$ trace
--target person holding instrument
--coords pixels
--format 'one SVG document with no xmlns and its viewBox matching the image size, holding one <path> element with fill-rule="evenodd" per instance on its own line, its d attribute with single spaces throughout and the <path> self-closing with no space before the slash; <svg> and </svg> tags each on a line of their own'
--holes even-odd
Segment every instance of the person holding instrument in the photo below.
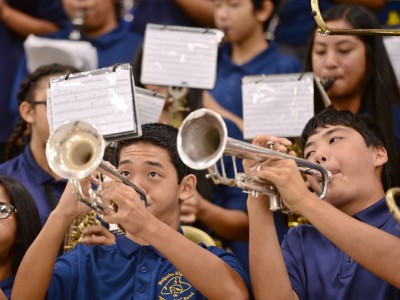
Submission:
<svg viewBox="0 0 400 300">
<path fill-rule="evenodd" d="M 34 201 L 29 193 L 21 183 L 8 176 L 0 175 L 0 267 L 0 299 L 10 299 L 14 278 L 20 263 L 26 251 L 39 233 L 41 227 L 39 215 Z"/>
<path fill-rule="evenodd" d="M 16 276 L 12 298 L 17 299 L 35 298 L 62 299 L 178 299 L 245 299 L 249 298 L 248 282 L 242 268 L 233 255 L 219 248 L 197 245 L 184 236 L 179 226 L 180 209 L 182 202 L 193 194 L 196 184 L 196 178 L 180 159 L 176 147 L 177 129 L 171 126 L 157 123 L 142 125 L 142 137 L 119 142 L 117 155 L 118 172 L 146 193 L 148 205 L 145 207 L 134 189 L 120 182 L 104 182 L 102 194 L 106 201 L 112 201 L 118 208 L 116 212 L 104 216 L 104 222 L 117 223 L 126 230 L 126 236 L 117 236 L 117 244 L 105 246 L 78 246 L 56 261 L 57 250 L 69 224 L 76 215 L 88 209 L 85 205 L 74 198 L 68 185 L 57 207 L 51 214 L 48 221 L 24 258 Z M 49 245 L 48 240 L 54 241 Z"/>
<path fill-rule="evenodd" d="M 391 169 L 392 178 L 393 182 L 400 182 L 400 147 L 400 95 L 396 78 L 381 36 L 349 36 L 345 35 L 329 36 L 321 36 L 315 30 L 311 37 L 305 64 L 305 71 L 313 71 L 320 79 L 332 79 L 333 83 L 327 92 L 333 108 L 350 110 L 354 113 L 370 116 L 381 128 L 388 142 L 387 146 L 390 157 L 388 165 Z M 339 5 L 324 12 L 322 16 L 328 26 L 333 28 L 350 29 L 364 29 L 379 28 L 379 23 L 376 16 L 362 6 L 356 5 Z M 316 112 L 320 112 L 323 106 L 320 98 L 316 96 L 315 101 Z"/>
<path fill-rule="evenodd" d="M 253 161 L 244 161 L 246 171 L 271 182 L 276 186 L 289 210 L 303 214 L 312 225 L 301 225 L 290 229 L 281 246 L 277 240 L 271 213 L 267 205 L 268 196 L 249 197 L 247 202 L 250 222 L 250 264 L 252 285 L 256 297 L 279 299 L 399 299 L 400 293 L 399 260 L 400 250 L 398 246 L 400 234 L 396 221 L 392 216 L 385 203 L 385 188 L 391 185 L 387 167 L 388 156 L 383 135 L 378 126 L 368 119 L 345 110 L 339 111 L 332 108 L 328 108 L 312 118 L 306 125 L 301 136 L 301 145 L 305 158 L 312 163 L 319 163 L 332 173 L 334 179 L 328 184 L 327 194 L 324 200 L 309 190 L 293 160 L 271 160 L 261 164 Z M 307 178 L 312 189 L 318 193 L 322 184 L 312 176 Z M 291 144 L 287 139 L 274 139 L 281 151 Z M 259 136 L 252 142 L 257 145 L 263 145 L 271 136 Z"/>
</svg>

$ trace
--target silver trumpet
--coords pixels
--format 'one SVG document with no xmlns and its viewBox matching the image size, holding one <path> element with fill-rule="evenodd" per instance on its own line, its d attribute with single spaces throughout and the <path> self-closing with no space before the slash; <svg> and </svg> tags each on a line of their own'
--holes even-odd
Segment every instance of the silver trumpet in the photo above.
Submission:
<svg viewBox="0 0 400 300">
<path fill-rule="evenodd" d="M 67 122 L 59 127 L 52 133 L 47 142 L 46 147 L 46 155 L 49 166 L 56 174 L 63 178 L 70 180 L 73 187 L 75 196 L 81 201 L 96 211 L 100 215 L 114 212 L 115 208 L 113 203 L 109 203 L 102 198 L 102 182 L 113 180 L 119 181 L 131 187 L 139 194 L 144 205 L 147 206 L 147 200 L 144 192 L 124 177 L 111 167 L 102 159 L 104 154 L 106 143 L 99 131 L 95 127 L 88 123 L 81 121 L 75 121 L 73 122 Z M 88 178 L 92 186 L 87 195 L 84 195 L 79 179 Z M 124 230 L 119 227 L 118 224 L 110 224 L 109 231 L 115 234 L 125 234 Z M 91 176 L 96 171 L 98 172 L 98 176 Z"/>
<path fill-rule="evenodd" d="M 275 186 L 270 182 L 255 176 L 249 176 L 243 173 L 237 173 L 235 158 L 250 159 L 262 162 L 268 159 L 293 159 L 297 164 L 301 173 L 318 177 L 321 182 L 321 191 L 319 196 L 322 200 L 326 195 L 328 183 L 332 178 L 332 174 L 322 166 L 318 164 L 311 163 L 306 160 L 283 153 L 262 147 L 253 145 L 227 136 L 227 129 L 225 123 L 219 114 L 209 109 L 202 108 L 191 113 L 186 117 L 179 129 L 177 140 L 177 145 L 179 154 L 183 162 L 190 167 L 197 170 L 208 169 L 208 176 L 217 184 L 221 184 L 238 187 L 249 193 L 256 195 L 260 193 L 266 194 L 270 196 L 270 209 L 273 211 L 285 211 L 287 210 Z M 234 169 L 235 178 L 227 178 L 223 160 L 223 155 L 232 156 Z M 216 163 L 221 160 L 221 167 L 222 175 L 218 170 Z"/>
</svg>

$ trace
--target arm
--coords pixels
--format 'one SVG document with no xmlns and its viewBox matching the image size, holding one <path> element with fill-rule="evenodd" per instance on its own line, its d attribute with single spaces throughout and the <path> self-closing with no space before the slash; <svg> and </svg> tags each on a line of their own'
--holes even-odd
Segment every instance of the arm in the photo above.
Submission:
<svg viewBox="0 0 400 300">
<path fill-rule="evenodd" d="M 72 194 L 72 187 L 68 184 L 57 206 L 50 215 L 45 225 L 38 236 L 27 251 L 21 263 L 16 276 L 13 288 L 12 299 L 44 299 L 50 282 L 58 252 L 68 229 L 74 218 L 81 213 L 87 212 L 88 208 L 82 203 L 78 202 Z"/>
<path fill-rule="evenodd" d="M 193 284 L 199 292 L 209 299 L 247 299 L 249 296 L 247 288 L 242 278 L 235 270 L 214 254 L 202 248 L 191 241 L 181 234 L 174 228 L 158 219 L 144 207 L 137 194 L 129 187 L 120 183 L 115 182 L 111 183 L 107 183 L 108 188 L 104 187 L 103 194 L 108 199 L 112 199 L 118 206 L 118 212 L 104 217 L 104 222 L 121 224 L 127 233 L 126 236 L 134 240 L 140 239 L 156 248 L 161 253 Z M 177 215 L 177 220 L 176 228 L 179 224 L 179 215 Z"/>
<path fill-rule="evenodd" d="M 207 0 L 175 0 L 175 3 L 194 21 L 199 25 L 205 27 L 214 27 L 214 6 L 213 1 Z"/>
<path fill-rule="evenodd" d="M 3 291 L 0 289 L 0 300 L 7 300 L 7 298 Z"/>
<path fill-rule="evenodd" d="M 386 3 L 386 0 L 334 0 L 332 1 L 337 3 L 344 4 L 358 4 L 363 5 L 369 8 L 369 9 L 377 11 L 383 8 Z"/>
<path fill-rule="evenodd" d="M 29 34 L 41 35 L 53 33 L 59 30 L 59 27 L 55 23 L 37 18 L 33 17 L 18 10 L 8 5 L 4 0 L 0 0 L 0 21 L 4 23 L 8 27 L 17 33 L 26 38 Z"/>
<path fill-rule="evenodd" d="M 184 201 L 182 208 L 181 222 L 186 223 L 192 223 L 195 221 L 199 221 L 209 228 L 219 236 L 225 239 L 232 240 L 237 240 L 248 241 L 248 215 L 243 211 L 235 209 L 229 209 L 218 206 L 205 199 L 196 191 L 195 195 L 189 200 Z"/>
</svg>

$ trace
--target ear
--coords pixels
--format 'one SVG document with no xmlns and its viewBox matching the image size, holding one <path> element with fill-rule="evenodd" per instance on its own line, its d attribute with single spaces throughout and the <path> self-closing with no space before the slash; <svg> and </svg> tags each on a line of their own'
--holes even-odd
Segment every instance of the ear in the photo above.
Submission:
<svg viewBox="0 0 400 300">
<path fill-rule="evenodd" d="M 386 150 L 385 147 L 381 146 L 377 146 L 379 147 L 375 147 L 375 157 L 374 155 L 375 163 L 375 167 L 379 167 L 384 165 L 384 164 L 388 162 L 388 155 Z"/>
<path fill-rule="evenodd" d="M 179 197 L 180 201 L 184 201 L 191 197 L 192 197 L 196 190 L 196 186 L 197 180 L 195 175 L 191 174 L 189 174 L 183 178 L 180 184 L 180 195 Z"/>
<path fill-rule="evenodd" d="M 26 101 L 24 101 L 20 104 L 19 109 L 20 115 L 23 120 L 30 124 L 34 122 L 34 109 L 32 105 Z"/>
<path fill-rule="evenodd" d="M 262 3 L 262 8 L 256 12 L 257 19 L 261 22 L 264 23 L 272 16 L 274 9 L 274 5 L 272 0 L 263 0 Z"/>
</svg>

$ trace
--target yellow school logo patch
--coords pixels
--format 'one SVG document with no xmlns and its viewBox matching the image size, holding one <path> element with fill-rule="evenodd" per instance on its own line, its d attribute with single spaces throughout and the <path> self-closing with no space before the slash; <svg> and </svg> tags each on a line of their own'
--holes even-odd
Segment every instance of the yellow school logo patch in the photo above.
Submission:
<svg viewBox="0 0 400 300">
<path fill-rule="evenodd" d="M 158 283 L 159 286 L 163 286 L 160 292 L 162 296 L 159 296 L 159 300 L 171 299 L 171 295 L 175 300 L 183 300 L 190 299 L 194 295 L 193 291 L 187 294 L 186 292 L 193 287 L 184 279 L 180 271 L 175 271 L 174 273 L 170 273 L 163 277 Z"/>
</svg>

